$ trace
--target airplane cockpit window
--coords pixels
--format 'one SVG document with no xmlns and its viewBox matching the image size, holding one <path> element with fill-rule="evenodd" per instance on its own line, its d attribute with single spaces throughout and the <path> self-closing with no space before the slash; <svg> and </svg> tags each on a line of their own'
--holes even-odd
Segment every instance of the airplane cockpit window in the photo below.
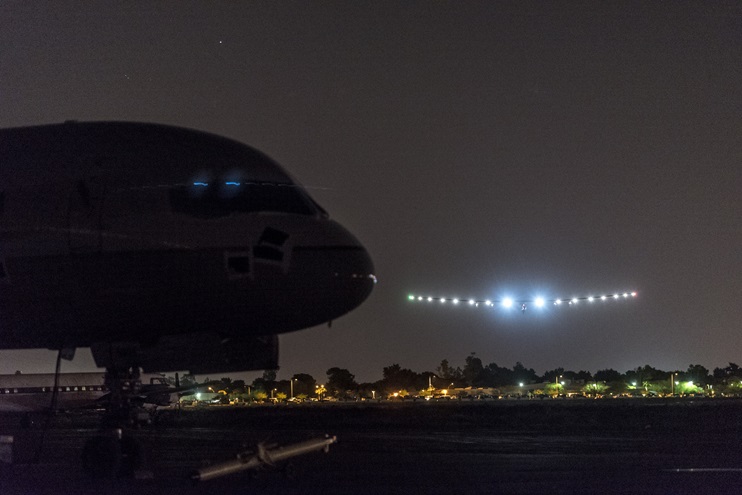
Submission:
<svg viewBox="0 0 742 495">
<path fill-rule="evenodd" d="M 267 212 L 275 212 L 305 215 L 314 215 L 318 213 L 313 204 L 302 192 L 298 186 L 291 184 L 264 182 L 248 182 L 226 181 L 217 183 L 211 182 L 198 182 L 185 186 L 178 186 L 171 189 L 169 196 L 171 207 L 176 212 L 203 218 L 221 217 L 236 213 Z"/>
</svg>

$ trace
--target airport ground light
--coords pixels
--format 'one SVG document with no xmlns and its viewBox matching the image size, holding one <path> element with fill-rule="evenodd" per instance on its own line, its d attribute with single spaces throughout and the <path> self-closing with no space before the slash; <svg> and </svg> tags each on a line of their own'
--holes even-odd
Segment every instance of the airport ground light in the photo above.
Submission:
<svg viewBox="0 0 742 495">
<path fill-rule="evenodd" d="M 544 387 L 546 395 L 552 395 L 556 397 L 564 393 L 564 382 L 559 382 L 555 383 L 549 383 Z"/>
<path fill-rule="evenodd" d="M 646 365 L 620 373 L 611 369 L 602 369 L 593 374 L 586 371 L 575 372 L 558 367 L 541 375 L 517 362 L 512 369 L 498 366 L 493 363 L 484 366 L 474 354 L 467 357 L 467 364 L 463 370 L 450 366 L 446 360 L 442 361 L 439 373 L 427 372 L 418 373 L 395 364 L 384 368 L 382 380 L 366 383 L 355 383 L 354 377 L 348 370 L 337 368 L 328 369 L 328 381 L 320 394 L 321 398 L 335 397 L 348 400 L 386 397 L 403 389 L 421 397 L 439 394 L 442 389 L 461 389 L 469 386 L 500 389 L 504 395 L 524 395 L 523 390 L 530 390 L 532 395 L 540 395 L 532 388 L 538 384 L 541 394 L 564 395 L 578 394 L 581 390 L 585 395 L 634 396 L 655 396 L 682 395 L 727 397 L 725 396 L 742 396 L 742 368 L 733 363 L 723 368 L 715 368 L 712 373 L 702 365 L 690 365 L 687 370 L 665 371 Z M 316 396 L 318 387 L 312 376 L 304 373 L 295 374 L 291 379 L 277 381 L 275 373 L 264 373 L 263 377 L 256 379 L 250 386 L 242 380 L 223 379 L 212 387 L 216 390 L 223 390 L 246 401 L 262 399 L 251 392 L 255 390 L 274 390 L 289 394 L 293 387 L 294 396 L 303 393 L 310 397 Z M 181 384 L 195 382 L 195 376 L 185 375 L 181 377 Z M 606 384 L 606 389 L 599 387 L 593 391 L 588 385 L 596 382 Z M 550 380 L 554 387 L 545 387 Z M 692 386 L 683 384 L 693 382 Z"/>
<path fill-rule="evenodd" d="M 323 383 L 315 386 L 315 393 L 317 397 L 317 399 L 321 401 L 323 398 L 324 394 L 326 394 L 327 390 Z"/>
<path fill-rule="evenodd" d="M 583 388 L 582 386 L 582 391 L 585 395 L 593 397 L 601 396 L 606 394 L 608 390 L 608 386 L 603 382 L 593 382 L 586 384 Z"/>
<path fill-rule="evenodd" d="M 742 381 L 736 379 L 728 384 L 717 385 L 711 384 L 701 385 L 689 380 L 675 382 L 672 390 L 667 378 L 655 381 L 643 381 L 640 386 L 637 381 L 628 382 L 621 380 L 607 383 L 602 381 L 593 381 L 584 384 L 577 382 L 542 383 L 538 389 L 530 389 L 524 393 L 526 383 L 497 387 L 500 396 L 509 397 L 536 397 L 548 395 L 555 397 L 570 397 L 582 395 L 595 398 L 604 397 L 663 397 L 672 395 L 685 397 L 690 396 L 696 397 L 700 396 L 713 397 L 742 396 Z M 448 396 L 455 398 L 471 398 L 474 393 L 470 390 L 464 390 L 452 383 L 448 383 L 446 388 L 425 388 L 411 392 L 405 388 L 377 390 L 380 383 L 374 384 L 360 384 L 358 389 L 345 391 L 337 397 L 330 396 L 326 385 L 316 385 L 312 394 L 296 394 L 294 398 L 304 401 L 316 395 L 316 400 L 327 400 L 334 398 L 341 400 L 409 399 L 413 397 L 418 398 Z M 250 386 L 245 386 L 229 393 L 230 403 L 238 403 L 263 402 L 271 392 L 274 401 L 285 402 L 288 398 L 286 393 L 277 388 L 270 389 L 270 393 Z"/>
<path fill-rule="evenodd" d="M 434 395 L 435 389 L 436 388 L 430 387 L 425 389 L 419 390 L 418 395 L 419 396 L 423 398 L 431 397 Z"/>
</svg>

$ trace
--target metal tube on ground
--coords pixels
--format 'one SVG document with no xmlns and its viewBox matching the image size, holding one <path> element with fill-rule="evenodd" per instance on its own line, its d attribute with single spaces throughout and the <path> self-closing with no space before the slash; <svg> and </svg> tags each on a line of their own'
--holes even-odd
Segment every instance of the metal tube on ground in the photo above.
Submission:
<svg viewBox="0 0 742 495">
<path fill-rule="evenodd" d="M 294 457 L 322 450 L 328 453 L 330 445 L 337 442 L 337 436 L 328 437 L 315 439 L 267 450 L 262 443 L 258 445 L 258 452 L 254 454 L 238 454 L 235 459 L 199 469 L 192 473 L 191 478 L 194 482 L 205 481 L 247 470 L 254 469 L 264 466 L 273 466 L 277 463 Z"/>
</svg>

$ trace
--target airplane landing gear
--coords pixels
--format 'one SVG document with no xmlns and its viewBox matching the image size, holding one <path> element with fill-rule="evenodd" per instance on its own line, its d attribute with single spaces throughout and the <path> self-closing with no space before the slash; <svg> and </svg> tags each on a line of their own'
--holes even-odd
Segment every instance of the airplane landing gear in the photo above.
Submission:
<svg viewBox="0 0 742 495">
<path fill-rule="evenodd" d="M 136 471 L 141 468 L 143 461 L 143 453 L 139 442 L 131 435 L 130 430 L 150 421 L 149 415 L 140 405 L 136 404 L 136 396 L 141 386 L 139 368 L 120 369 L 108 368 L 106 374 L 105 383 L 110 392 L 110 398 L 101 422 L 101 431 L 85 443 L 82 456 L 83 468 L 91 478 L 133 477 Z"/>
</svg>

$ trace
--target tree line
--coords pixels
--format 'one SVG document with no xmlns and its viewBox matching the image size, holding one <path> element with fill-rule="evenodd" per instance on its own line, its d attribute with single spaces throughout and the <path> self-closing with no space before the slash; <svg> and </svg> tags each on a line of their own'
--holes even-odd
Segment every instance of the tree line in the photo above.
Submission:
<svg viewBox="0 0 742 495">
<path fill-rule="evenodd" d="M 383 368 L 381 380 L 359 383 L 348 369 L 333 367 L 327 370 L 326 379 L 320 382 L 307 373 L 294 374 L 290 379 L 277 380 L 277 371 L 269 370 L 249 384 L 242 380 L 232 380 L 227 377 L 212 383 L 212 389 L 233 397 L 258 400 L 272 398 L 283 400 L 291 395 L 300 399 L 333 397 L 338 399 L 361 398 L 380 398 L 392 395 L 424 395 L 435 390 L 471 387 L 480 388 L 512 389 L 542 383 L 547 394 L 565 384 L 589 394 L 606 393 L 621 393 L 631 390 L 642 390 L 656 394 L 679 393 L 742 393 L 742 369 L 735 363 L 710 370 L 701 365 L 691 363 L 686 370 L 662 370 L 646 365 L 622 372 L 611 369 L 601 369 L 594 373 L 585 370 L 575 371 L 558 368 L 540 374 L 518 362 L 512 367 L 502 367 L 493 362 L 485 365 L 474 352 L 465 358 L 463 367 L 453 366 L 444 358 L 434 371 L 417 372 L 394 364 Z M 181 381 L 182 386 L 197 385 L 195 377 L 186 374 Z"/>
</svg>

